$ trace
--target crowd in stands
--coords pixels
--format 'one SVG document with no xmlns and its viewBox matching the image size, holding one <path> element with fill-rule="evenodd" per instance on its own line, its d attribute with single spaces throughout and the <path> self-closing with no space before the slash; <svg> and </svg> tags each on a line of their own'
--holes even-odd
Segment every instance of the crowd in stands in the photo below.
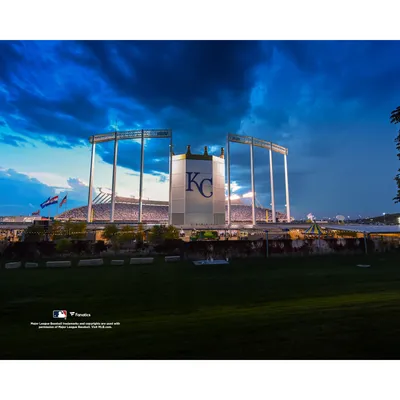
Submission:
<svg viewBox="0 0 400 400">
<path fill-rule="evenodd" d="M 168 206 L 144 205 L 142 207 L 143 217 L 143 221 L 148 222 L 168 222 Z M 139 206 L 135 204 L 116 203 L 114 213 L 114 221 L 133 221 L 138 220 Z M 111 204 L 95 204 L 92 206 L 93 212 L 93 221 L 109 221 L 111 213 Z M 59 218 L 62 218 L 76 220 L 87 220 L 87 206 L 76 208 L 67 211 L 59 215 Z"/>
<path fill-rule="evenodd" d="M 168 220 L 168 206 L 158 205 L 143 205 L 143 221 L 149 223 L 166 223 Z M 138 221 L 139 206 L 136 204 L 115 203 L 115 208 L 114 221 Z M 231 205 L 231 216 L 232 222 L 252 222 L 252 207 L 245 205 Z M 111 212 L 111 204 L 93 204 L 93 221 L 109 221 Z M 87 205 L 69 210 L 59 215 L 59 218 L 75 220 L 87 220 Z M 266 209 L 258 207 L 256 207 L 256 221 L 261 222 L 266 222 Z M 284 220 L 285 215 L 277 211 L 277 221 Z M 272 211 L 268 210 L 269 216 L 269 221 L 272 221 L 271 212 Z"/>
</svg>

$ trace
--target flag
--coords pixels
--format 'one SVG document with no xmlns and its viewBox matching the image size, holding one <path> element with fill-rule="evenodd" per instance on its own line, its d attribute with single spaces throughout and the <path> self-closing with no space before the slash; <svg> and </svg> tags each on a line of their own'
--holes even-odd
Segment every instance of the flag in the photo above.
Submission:
<svg viewBox="0 0 400 400">
<path fill-rule="evenodd" d="M 61 201 L 59 205 L 59 207 L 62 207 L 64 203 L 65 204 L 67 201 L 67 195 L 65 195 L 63 199 Z"/>
<path fill-rule="evenodd" d="M 32 212 L 32 216 L 39 216 L 40 214 L 40 210 L 39 210 L 35 212 Z"/>
<path fill-rule="evenodd" d="M 39 206 L 42 208 L 42 209 L 50 205 L 58 203 L 58 196 L 54 196 L 54 197 L 49 198 L 44 202 Z"/>
</svg>

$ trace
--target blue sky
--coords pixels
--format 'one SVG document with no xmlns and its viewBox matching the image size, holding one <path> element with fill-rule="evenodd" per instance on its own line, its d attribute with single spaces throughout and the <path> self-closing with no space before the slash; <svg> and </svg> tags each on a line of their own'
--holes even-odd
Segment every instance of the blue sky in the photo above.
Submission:
<svg viewBox="0 0 400 400">
<path fill-rule="evenodd" d="M 111 131 L 117 119 L 119 130 L 142 128 L 172 128 L 174 136 L 175 153 L 184 152 L 187 144 L 191 144 L 193 151 L 201 151 L 205 144 L 217 152 L 225 143 L 227 132 L 244 133 L 289 147 L 288 166 L 292 214 L 299 219 L 310 212 L 320 217 L 342 214 L 353 217 L 398 212 L 400 207 L 391 201 L 396 193 L 394 177 L 399 166 L 394 143 L 397 128 L 389 123 L 390 112 L 400 104 L 400 43 L 375 41 L 284 41 L 280 42 L 190 41 L 99 41 L 79 42 L 65 41 L 19 42 L 1 41 L 0 46 L 0 215 L 25 215 L 37 210 L 41 202 L 51 195 L 69 193 L 69 207 L 86 204 L 90 156 L 89 135 Z M 162 140 L 146 142 L 144 197 L 167 199 L 168 148 Z M 139 143 L 124 141 L 119 146 L 117 193 L 124 196 L 138 196 Z M 237 194 L 250 191 L 249 147 L 233 144 L 231 174 Z M 259 201 L 266 206 L 270 204 L 268 156 L 260 149 L 255 149 L 256 190 Z M 111 188 L 112 143 L 97 147 L 95 186 Z M 283 157 L 274 156 L 274 166 L 277 210 L 283 210 L 285 203 L 284 190 Z"/>
</svg>

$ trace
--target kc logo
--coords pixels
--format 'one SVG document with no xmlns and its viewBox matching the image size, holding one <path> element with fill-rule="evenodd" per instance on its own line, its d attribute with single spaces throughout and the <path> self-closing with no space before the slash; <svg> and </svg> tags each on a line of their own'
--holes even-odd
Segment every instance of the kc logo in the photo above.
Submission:
<svg viewBox="0 0 400 400">
<path fill-rule="evenodd" d="M 209 195 L 204 194 L 204 190 L 203 186 L 205 181 L 209 182 L 209 183 L 212 189 L 212 178 L 208 179 L 204 179 L 200 181 L 201 182 L 196 181 L 196 177 L 201 173 L 198 172 L 186 172 L 187 176 L 187 187 L 186 191 L 193 191 L 192 186 L 193 183 L 197 188 L 200 193 L 203 197 L 208 198 L 212 197 L 213 193 L 211 188 Z M 193 178 L 192 176 L 193 173 Z"/>
</svg>

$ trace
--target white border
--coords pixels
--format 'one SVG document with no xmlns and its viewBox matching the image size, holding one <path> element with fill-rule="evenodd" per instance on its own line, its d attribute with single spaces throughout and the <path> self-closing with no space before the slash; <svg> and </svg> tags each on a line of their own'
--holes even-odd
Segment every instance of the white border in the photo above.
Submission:
<svg viewBox="0 0 400 400">
<path fill-rule="evenodd" d="M 398 362 L 339 361 L 335 362 L 321 361 L 245 361 L 241 362 L 223 361 L 162 361 L 138 361 L 102 362 L 98 361 L 60 362 L 30 362 L 2 361 L 0 365 L 1 382 L 0 393 L 7 399 L 87 399 L 183 399 L 187 400 L 228 399 L 300 399 L 336 400 L 341 399 L 394 399 L 398 397 Z"/>
<path fill-rule="evenodd" d="M 15 0 L 2 2 L 1 9 L 0 39 L 9 39 L 176 39 L 274 39 L 278 40 L 323 39 L 400 39 L 399 18 L 399 2 L 385 0 L 378 2 L 361 2 L 354 0 L 321 1 L 315 0 L 289 0 L 269 1 L 251 0 L 244 2 L 234 2 L 207 0 L 198 1 L 166 0 L 127 1 L 121 0 L 106 1 L 72 0 L 65 2 L 54 2 L 54 0 Z"/>
<path fill-rule="evenodd" d="M 200 2 L 158 1 L 127 2 L 122 0 L 96 1 L 71 0 L 67 2 L 55 2 L 51 0 L 14 0 L 1 3 L 0 38 L 4 40 L 19 39 L 251 39 L 390 39 L 400 39 L 398 2 L 385 0 L 378 3 L 340 0 L 331 3 L 311 0 L 264 2 L 254 0 L 243 2 L 219 2 L 204 0 Z M 107 398 L 172 399 L 264 399 L 268 396 L 274 399 L 380 399 L 398 398 L 397 377 L 399 362 L 281 362 L 228 362 L 224 361 L 182 362 L 131 361 L 119 362 L 84 361 L 56 362 L 31 362 L 1 361 L 0 366 L 0 396 L 9 399 L 68 399 L 74 398 L 99 399 Z"/>
</svg>

